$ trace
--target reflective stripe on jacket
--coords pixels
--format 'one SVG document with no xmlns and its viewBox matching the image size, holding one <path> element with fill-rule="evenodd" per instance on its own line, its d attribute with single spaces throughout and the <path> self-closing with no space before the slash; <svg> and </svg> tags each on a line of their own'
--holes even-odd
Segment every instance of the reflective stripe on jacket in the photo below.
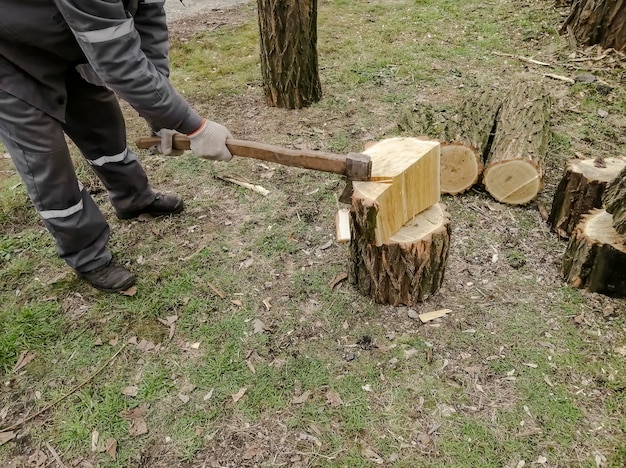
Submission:
<svg viewBox="0 0 626 468">
<path fill-rule="evenodd" d="M 201 118 L 172 86 L 168 79 L 168 39 L 163 0 L 131 0 L 127 1 L 81 0 L 2 0 L 3 5 L 0 17 L 0 88 L 40 109 L 59 120 L 64 121 L 66 100 L 65 75 L 68 68 L 77 66 L 82 75 L 89 81 L 100 80 L 124 99 L 156 128 L 171 128 L 189 134 L 201 125 Z M 133 17 L 127 8 L 135 11 Z"/>
</svg>

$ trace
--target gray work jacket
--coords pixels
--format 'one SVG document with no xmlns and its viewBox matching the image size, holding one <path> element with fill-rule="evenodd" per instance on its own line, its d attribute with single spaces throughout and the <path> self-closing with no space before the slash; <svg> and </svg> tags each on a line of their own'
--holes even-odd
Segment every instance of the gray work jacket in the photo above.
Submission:
<svg viewBox="0 0 626 468">
<path fill-rule="evenodd" d="M 27 102 L 64 123 L 67 95 L 65 76 L 69 68 L 76 68 L 90 82 L 103 83 L 124 99 L 156 128 L 171 128 L 189 134 L 201 125 L 202 119 L 169 83 L 168 52 L 168 34 L 162 0 L 1 0 L 0 31 L 0 89 Z"/>
</svg>

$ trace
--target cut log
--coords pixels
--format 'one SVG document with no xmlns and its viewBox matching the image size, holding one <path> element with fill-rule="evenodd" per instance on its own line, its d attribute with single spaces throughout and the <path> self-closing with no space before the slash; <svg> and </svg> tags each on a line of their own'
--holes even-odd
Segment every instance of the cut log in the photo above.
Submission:
<svg viewBox="0 0 626 468">
<path fill-rule="evenodd" d="M 363 220 L 352 214 L 352 240 L 350 246 L 350 280 L 362 294 L 370 296 L 376 303 L 412 306 L 437 292 L 442 284 L 449 251 L 450 233 L 450 217 L 443 204 L 438 203 L 418 215 L 382 245 L 377 246 L 368 241 L 361 224 Z"/>
<path fill-rule="evenodd" d="M 514 85 L 504 100 L 497 122 L 496 133 L 483 176 L 483 182 L 487 191 L 497 200 L 504 203 L 516 205 L 528 203 L 536 198 L 543 186 L 544 161 L 549 140 L 550 102 L 548 95 L 538 83 L 522 81 Z"/>
<path fill-rule="evenodd" d="M 615 179 L 619 173 L 626 165 L 626 160 L 621 158 L 608 158 L 601 160 L 595 160 L 589 159 L 585 160 L 575 159 L 569 161 L 566 166 L 563 177 L 560 182 L 554 196 L 552 207 L 548 220 L 549 225 L 560 237 L 568 238 L 582 216 L 593 209 L 602 207 L 602 196 L 608 183 Z"/>
<path fill-rule="evenodd" d="M 581 221 L 573 232 L 564 256 L 562 270 L 565 280 L 573 287 L 613 296 L 626 297 L 626 237 L 617 233 L 612 225 L 612 216 L 604 210 L 594 210 L 583 217 Z"/>
<path fill-rule="evenodd" d="M 603 199 L 606 211 L 612 215 L 613 221 L 613 226 L 618 233 L 622 235 L 626 235 L 626 167 L 624 167 L 616 178 L 608 186 L 604 194 Z"/>
<path fill-rule="evenodd" d="M 436 142 L 426 141 L 415 138 L 393 138 L 380 141 L 363 152 L 372 158 L 372 174 L 369 182 L 353 182 L 353 193 L 351 201 L 351 211 L 358 220 L 362 237 L 369 242 L 379 246 L 397 232 L 417 214 L 439 202 L 440 196 L 439 171 L 440 161 L 440 145 Z"/>
<path fill-rule="evenodd" d="M 436 109 L 427 104 L 417 104 L 409 111 L 404 113 L 398 123 L 399 129 L 417 135 L 423 135 L 441 142 L 441 193 L 455 195 L 465 192 L 478 182 L 483 170 L 484 162 L 488 154 L 492 133 L 501 104 L 500 94 L 492 90 L 488 90 L 466 99 L 457 113 L 444 109 Z"/>
</svg>

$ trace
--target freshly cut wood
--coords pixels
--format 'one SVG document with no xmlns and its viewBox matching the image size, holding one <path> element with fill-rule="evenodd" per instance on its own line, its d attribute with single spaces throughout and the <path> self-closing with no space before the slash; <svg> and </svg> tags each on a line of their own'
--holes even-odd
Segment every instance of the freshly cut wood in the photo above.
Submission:
<svg viewBox="0 0 626 468">
<path fill-rule="evenodd" d="M 620 158 L 608 158 L 600 160 L 588 159 L 584 160 L 574 159 L 568 161 L 563 176 L 556 190 L 548 222 L 552 229 L 561 237 L 568 238 L 582 216 L 593 209 L 602 207 L 602 196 L 608 183 L 615 179 L 619 173 L 626 165 L 626 159 Z"/>
<path fill-rule="evenodd" d="M 440 162 L 440 143 L 412 138 L 393 138 L 380 141 L 363 152 L 372 158 L 372 168 L 370 182 L 353 181 L 353 193 L 351 201 L 351 210 L 359 225 L 360 236 L 367 241 L 379 246 L 396 233 L 417 214 L 439 202 L 440 198 L 440 180 L 439 176 Z"/>
<path fill-rule="evenodd" d="M 455 112 L 445 109 L 436 109 L 427 104 L 421 103 L 417 104 L 409 111 L 404 113 L 398 123 L 399 129 L 417 135 L 423 135 L 439 141 L 441 145 L 441 190 L 443 194 L 457 195 L 466 191 L 478 182 L 483 170 L 483 163 L 487 156 L 496 119 L 502 103 L 501 95 L 494 90 L 486 90 L 464 100 L 459 110 Z"/>
<path fill-rule="evenodd" d="M 537 82 L 521 81 L 514 85 L 504 100 L 497 122 L 496 133 L 483 176 L 483 182 L 487 191 L 498 201 L 514 205 L 525 204 L 536 198 L 543 185 L 544 161 L 550 136 L 550 101 L 546 92 Z"/>
<path fill-rule="evenodd" d="M 441 178 L 440 182 L 442 194 L 457 195 L 465 192 L 477 183 L 483 171 L 483 163 L 478 153 L 472 148 L 460 143 L 442 143 L 441 148 Z"/>
<path fill-rule="evenodd" d="M 620 234 L 613 228 L 611 215 L 604 210 L 594 210 L 583 217 L 581 221 L 573 232 L 564 256 L 562 270 L 565 280 L 573 287 L 613 296 L 626 297 L 626 236 Z"/>
<path fill-rule="evenodd" d="M 443 204 L 438 203 L 416 216 L 382 245 L 378 246 L 370 242 L 363 234 L 364 230 L 360 224 L 362 220 L 353 214 L 352 223 L 353 234 L 350 246 L 350 280 L 362 294 L 370 296 L 377 303 L 396 305 L 414 305 L 437 292 L 442 284 L 448 257 L 451 230 L 450 217 Z"/>
<path fill-rule="evenodd" d="M 616 178 L 610 183 L 605 192 L 603 199 L 606 211 L 612 215 L 613 221 L 613 226 L 619 234 L 626 235 L 626 167 L 624 167 Z"/>
<path fill-rule="evenodd" d="M 350 223 L 350 210 L 346 209 L 340 209 L 337 213 L 335 218 L 336 228 L 336 238 L 338 243 L 345 243 L 349 242 L 351 238 Z"/>
</svg>

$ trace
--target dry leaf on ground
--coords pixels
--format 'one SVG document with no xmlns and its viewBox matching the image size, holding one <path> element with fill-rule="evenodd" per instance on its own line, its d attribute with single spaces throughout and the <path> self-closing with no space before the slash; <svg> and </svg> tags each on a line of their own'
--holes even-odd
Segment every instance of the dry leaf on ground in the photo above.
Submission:
<svg viewBox="0 0 626 468">
<path fill-rule="evenodd" d="M 14 373 L 16 373 L 32 361 L 36 356 L 34 353 L 30 353 L 29 351 L 25 351 L 20 354 L 20 355 L 12 371 Z"/>
<path fill-rule="evenodd" d="M 331 390 L 328 390 L 326 394 L 327 402 L 327 404 L 331 406 L 331 407 L 335 407 L 339 406 L 343 404 L 343 402 L 339 394 L 338 393 Z"/>
<path fill-rule="evenodd" d="M 116 439 L 112 438 L 108 438 L 105 447 L 105 452 L 114 460 L 116 460 L 117 450 L 117 443 Z"/>
<path fill-rule="evenodd" d="M 340 283 L 348 278 L 348 274 L 344 272 L 335 275 L 335 277 L 328 284 L 330 289 L 332 290 Z"/>
<path fill-rule="evenodd" d="M 292 402 L 292 404 L 302 404 L 308 400 L 312 393 L 311 391 L 305 391 L 305 392 L 298 396 L 293 397 Z"/>
<path fill-rule="evenodd" d="M 16 432 L 12 431 L 8 431 L 6 432 L 0 432 L 0 446 L 15 438 L 16 436 Z"/>
<path fill-rule="evenodd" d="M 128 396 L 132 397 L 136 397 L 138 393 L 138 387 L 133 385 L 134 386 L 129 386 L 125 388 L 122 390 L 122 394 Z"/>
<path fill-rule="evenodd" d="M 232 399 L 233 399 L 233 403 L 237 403 L 245 394 L 247 390 L 247 388 L 246 387 L 242 387 L 237 393 L 231 395 Z"/>
<path fill-rule="evenodd" d="M 41 449 L 37 449 L 33 454 L 28 457 L 28 466 L 34 468 L 38 468 L 46 466 L 48 457 Z"/>
<path fill-rule="evenodd" d="M 366 457 L 372 462 L 380 465 L 384 463 L 384 461 L 377 453 L 372 450 L 368 448 L 364 447 L 362 450 L 362 455 Z"/>
<path fill-rule="evenodd" d="M 137 436 L 142 435 L 148 433 L 148 429 L 144 417 L 147 411 L 148 406 L 147 404 L 143 404 L 133 409 L 121 412 L 120 415 L 124 418 L 130 420 L 129 434 L 132 436 Z"/>
<path fill-rule="evenodd" d="M 136 286 L 132 286 L 132 287 L 126 290 L 121 292 L 122 295 L 130 297 L 134 296 L 137 292 L 137 288 Z"/>
</svg>

